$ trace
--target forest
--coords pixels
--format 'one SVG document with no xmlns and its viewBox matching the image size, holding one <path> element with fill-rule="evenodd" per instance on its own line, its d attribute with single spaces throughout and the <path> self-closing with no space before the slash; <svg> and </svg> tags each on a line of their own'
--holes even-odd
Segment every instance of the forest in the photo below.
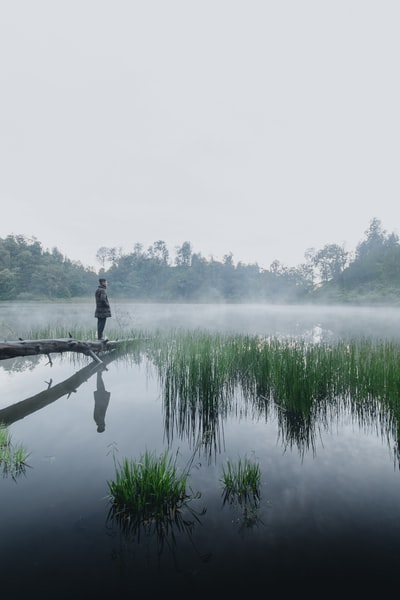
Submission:
<svg viewBox="0 0 400 600">
<path fill-rule="evenodd" d="M 44 249 L 40 241 L 20 235 L 9 235 L 0 241 L 0 301 L 60 300 L 92 298 L 100 275 L 108 279 L 110 297 L 136 302 L 166 302 L 286 303 L 324 303 L 347 304 L 399 304 L 400 292 L 400 246 L 397 234 L 383 231 L 380 219 L 374 218 L 353 253 L 348 252 L 339 244 L 327 244 L 319 250 L 312 248 L 306 249 L 303 264 L 289 268 L 275 259 L 267 270 L 256 264 L 234 263 L 232 254 L 227 252 L 222 261 L 204 258 L 200 253 L 193 253 L 191 242 L 185 241 L 178 247 L 173 260 L 164 241 L 158 240 L 145 250 L 140 243 L 134 243 L 132 252 L 125 253 L 118 248 L 99 247 L 96 255 L 99 265 L 98 272 L 78 261 L 72 261 L 57 249 Z"/>
</svg>

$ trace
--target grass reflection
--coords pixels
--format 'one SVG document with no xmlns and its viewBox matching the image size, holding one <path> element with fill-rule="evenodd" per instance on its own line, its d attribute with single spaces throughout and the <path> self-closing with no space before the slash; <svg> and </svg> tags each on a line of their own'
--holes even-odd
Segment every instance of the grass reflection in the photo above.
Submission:
<svg viewBox="0 0 400 600">
<path fill-rule="evenodd" d="M 223 422 L 230 413 L 250 410 L 267 420 L 271 414 L 278 415 L 279 435 L 285 447 L 297 446 L 301 453 L 310 449 L 315 450 L 315 441 L 322 427 L 328 429 L 341 412 L 347 410 L 360 427 L 374 427 L 382 436 L 398 439 L 400 380 L 400 346 L 396 341 L 360 338 L 318 343 L 311 343 L 301 339 L 264 338 L 257 336 L 219 334 L 189 331 L 172 333 L 158 337 L 147 351 L 158 371 L 163 391 L 166 436 L 170 442 L 175 432 L 193 443 L 199 439 L 203 440 L 204 449 L 211 454 L 219 451 L 223 434 Z"/>
<path fill-rule="evenodd" d="M 116 524 L 124 535 L 132 541 L 140 542 L 143 537 L 155 537 L 158 543 L 160 551 L 162 550 L 166 541 L 170 544 L 176 545 L 176 537 L 178 533 L 185 533 L 191 536 L 196 523 L 201 523 L 201 516 L 207 511 L 204 508 L 198 511 L 189 505 L 191 501 L 199 498 L 200 496 L 186 497 L 185 501 L 178 509 L 169 511 L 165 514 L 156 516 L 152 515 L 146 518 L 126 509 L 121 511 L 115 504 L 112 504 L 107 516 L 107 524 L 113 523 Z"/>
<path fill-rule="evenodd" d="M 246 456 L 243 458 L 239 457 L 235 463 L 228 458 L 225 468 L 223 467 L 221 482 L 223 486 L 223 505 L 228 504 L 230 507 L 240 511 L 241 515 L 239 521 L 241 524 L 241 529 L 250 529 L 262 523 L 259 513 L 261 485 L 261 470 L 258 462 L 252 461 Z"/>
</svg>

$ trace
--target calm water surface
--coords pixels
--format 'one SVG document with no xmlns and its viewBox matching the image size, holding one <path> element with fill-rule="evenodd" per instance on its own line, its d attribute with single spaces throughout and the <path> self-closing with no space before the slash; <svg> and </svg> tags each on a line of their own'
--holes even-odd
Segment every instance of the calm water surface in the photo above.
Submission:
<svg viewBox="0 0 400 600">
<path fill-rule="evenodd" d="M 0 566 L 8 597 L 21 598 L 33 593 L 48 597 L 91 597 L 114 593 L 152 597 L 170 591 L 183 591 L 188 595 L 212 595 L 212 591 L 270 591 L 321 590 L 340 584 L 346 590 L 364 591 L 377 584 L 381 592 L 396 579 L 400 555 L 400 474 L 394 440 L 371 419 L 356 419 L 342 407 L 327 421 L 315 423 L 309 440 L 289 443 L 278 412 L 256 410 L 237 393 L 228 411 L 213 422 L 213 438 L 196 452 L 190 426 L 178 427 L 166 410 L 162 388 L 155 367 L 142 353 L 110 361 L 105 370 L 100 370 L 86 357 L 52 355 L 52 366 L 45 355 L 0 361 L 0 419 L 8 423 L 13 443 L 23 445 L 30 454 L 25 475 L 14 478 L 4 475 L 0 482 Z M 315 339 L 353 334 L 396 337 L 400 329 L 400 310 L 351 309 L 245 306 L 130 305 L 117 303 L 109 329 L 199 328 L 256 334 L 303 335 Z M 158 453 L 168 447 L 178 455 L 178 464 L 183 467 L 195 450 L 189 485 L 202 495 L 190 504 L 198 519 L 188 513 L 183 516 L 194 524 L 169 529 L 162 538 L 150 528 L 138 535 L 126 535 L 115 522 L 108 520 L 107 480 L 115 478 L 114 460 L 139 456 L 147 449 Z M 84 303 L 55 305 L 0 304 L 0 334 L 3 339 L 16 339 L 31 326 L 53 323 L 94 326 L 93 306 Z M 261 500 L 257 507 L 224 504 L 220 479 L 223 465 L 245 455 L 258 460 L 262 474 Z M 73 387 L 57 395 L 57 386 L 76 375 Z"/>
</svg>

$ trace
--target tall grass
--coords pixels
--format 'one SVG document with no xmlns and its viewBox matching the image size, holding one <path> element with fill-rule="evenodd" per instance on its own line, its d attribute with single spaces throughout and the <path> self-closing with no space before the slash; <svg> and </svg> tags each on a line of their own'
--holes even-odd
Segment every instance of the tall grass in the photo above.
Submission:
<svg viewBox="0 0 400 600">
<path fill-rule="evenodd" d="M 176 464 L 176 458 L 169 456 L 167 450 L 159 456 L 147 451 L 137 460 L 124 458 L 121 464 L 116 465 L 116 479 L 108 482 L 108 486 L 112 502 L 118 511 L 144 519 L 158 518 L 166 516 L 172 511 L 176 510 L 186 497 L 187 472 L 178 476 Z"/>
</svg>

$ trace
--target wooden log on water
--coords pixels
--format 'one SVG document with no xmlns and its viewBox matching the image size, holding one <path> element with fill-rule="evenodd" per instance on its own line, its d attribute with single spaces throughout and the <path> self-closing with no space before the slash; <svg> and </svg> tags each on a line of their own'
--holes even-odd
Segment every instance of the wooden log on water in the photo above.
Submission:
<svg viewBox="0 0 400 600">
<path fill-rule="evenodd" d="M 102 362 L 98 355 L 101 352 L 109 351 L 135 340 L 116 340 L 112 341 L 108 340 L 83 341 L 72 338 L 62 338 L 60 339 L 17 340 L 19 341 L 0 342 L 0 360 L 8 359 L 17 357 L 42 354 L 50 355 L 52 353 L 77 352 L 91 357 L 98 362 Z"/>
</svg>

